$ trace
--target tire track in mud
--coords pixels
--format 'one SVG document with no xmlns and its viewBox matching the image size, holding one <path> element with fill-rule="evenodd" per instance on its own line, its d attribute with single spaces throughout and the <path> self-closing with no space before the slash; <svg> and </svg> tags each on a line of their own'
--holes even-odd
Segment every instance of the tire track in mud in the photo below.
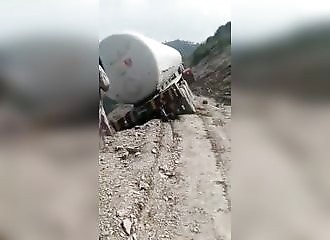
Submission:
<svg viewBox="0 0 330 240">
<path fill-rule="evenodd" d="M 225 147 L 221 144 L 219 140 L 216 132 L 216 128 L 212 130 L 211 126 L 216 126 L 215 120 L 213 116 L 212 118 L 212 115 L 206 116 L 203 114 L 198 114 L 204 125 L 207 137 L 210 142 L 212 148 L 212 152 L 214 153 L 216 159 L 216 163 L 215 163 L 218 171 L 220 172 L 222 179 L 221 181 L 217 181 L 217 184 L 222 186 L 224 195 L 223 197 L 224 197 L 227 203 L 227 207 L 226 211 L 231 211 L 232 205 L 231 199 L 229 191 L 230 191 L 230 185 L 228 177 L 228 162 L 227 162 L 222 158 L 222 154 L 226 151 Z"/>
<path fill-rule="evenodd" d="M 156 146 L 154 147 L 152 151 L 156 151 L 155 153 L 154 162 L 151 168 L 149 173 L 146 177 L 147 180 L 148 178 L 147 184 L 150 186 L 145 193 L 146 201 L 142 204 L 144 205 L 138 204 L 134 204 L 134 206 L 137 210 L 137 216 L 136 216 L 138 221 L 140 220 L 143 212 L 146 206 L 147 205 L 151 195 L 154 190 L 156 184 L 155 181 L 154 177 L 154 173 L 157 168 L 160 156 L 160 151 L 159 151 L 164 135 L 164 124 L 162 121 L 160 124 L 159 131 L 157 132 L 156 143 L 155 141 Z"/>
<path fill-rule="evenodd" d="M 222 181 L 222 177 L 216 166 L 216 158 L 209 140 L 207 134 L 203 121 L 197 114 L 182 116 L 180 120 L 175 123 L 175 128 L 182 137 L 182 152 L 180 160 L 182 164 L 177 168 L 183 175 L 183 181 L 175 187 L 182 197 L 182 201 L 177 205 L 181 215 L 180 228 L 177 235 L 172 239 L 179 240 L 206 240 L 223 239 L 227 240 L 231 238 L 230 227 L 230 223 L 231 213 L 227 210 L 228 205 L 223 192 L 222 187 L 218 182 Z"/>
<path fill-rule="evenodd" d="M 150 170 L 150 172 L 148 176 L 146 177 L 150 180 L 146 183 L 148 183 L 150 187 L 146 192 L 146 195 L 147 199 L 143 207 L 139 206 L 138 207 L 138 219 L 139 221 L 141 217 L 143 212 L 145 209 L 146 205 L 148 205 L 148 202 L 152 193 L 153 192 L 156 185 L 154 177 L 154 174 L 157 168 L 160 156 L 161 155 L 160 150 L 161 144 L 163 140 L 164 134 L 164 123 L 162 122 L 161 121 L 158 134 L 156 139 L 156 147 L 151 151 L 155 150 L 156 151 L 155 155 L 154 162 Z"/>
<path fill-rule="evenodd" d="M 162 123 L 158 145 L 157 159 L 151 173 L 153 180 L 153 186 L 149 194 L 148 202 L 146 203 L 146 207 L 141 212 L 141 217 L 139 218 L 138 235 L 138 239 L 161 239 L 163 238 L 172 239 L 175 231 L 179 223 L 179 219 L 178 212 L 176 208 L 176 204 L 180 197 L 174 193 L 172 188 L 177 183 L 179 176 L 176 171 L 176 166 L 180 157 L 180 147 L 179 149 L 180 136 L 176 133 L 174 123 L 173 121 L 166 123 Z"/>
</svg>

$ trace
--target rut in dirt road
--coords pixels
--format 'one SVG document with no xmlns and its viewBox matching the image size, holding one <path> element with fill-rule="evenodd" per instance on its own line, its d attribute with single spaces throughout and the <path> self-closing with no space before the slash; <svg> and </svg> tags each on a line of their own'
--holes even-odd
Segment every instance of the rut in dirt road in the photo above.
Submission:
<svg viewBox="0 0 330 240">
<path fill-rule="evenodd" d="M 221 129 L 216 129 L 215 127 L 216 125 L 213 118 L 208 118 L 204 116 L 201 116 L 207 136 L 210 142 L 212 147 L 212 151 L 214 154 L 216 158 L 216 165 L 217 169 L 220 173 L 222 178 L 222 180 L 217 182 L 217 184 L 222 186 L 223 188 L 224 198 L 226 199 L 227 203 L 227 211 L 231 211 L 231 206 L 230 187 L 230 182 L 228 178 L 229 174 L 228 173 L 230 169 L 229 164 L 222 156 L 226 153 L 227 148 L 229 148 L 229 142 L 226 149 L 226 147 L 226 145 L 221 145 L 224 141 L 224 139 L 219 137 L 221 133 Z"/>
<path fill-rule="evenodd" d="M 188 115 L 182 116 L 180 120 L 169 123 L 163 123 L 158 120 L 154 120 L 140 127 L 117 133 L 116 135 L 107 139 L 107 148 L 100 155 L 100 239 L 183 239 L 206 240 L 231 239 L 230 228 L 231 211 L 230 184 L 229 173 L 230 167 L 229 155 L 230 149 L 228 137 L 223 125 L 217 124 L 223 116 L 220 110 L 210 109 L 210 116 Z M 129 230 L 123 228 L 123 222 L 128 223 Z"/>
<path fill-rule="evenodd" d="M 181 224 L 179 237 L 174 239 L 194 239 L 198 240 L 219 239 L 230 239 L 230 207 L 226 198 L 226 194 L 223 190 L 221 183 L 227 181 L 226 173 L 221 173 L 221 169 L 217 169 L 217 159 L 212 149 L 212 145 L 209 139 L 208 131 L 205 127 L 204 122 L 196 115 L 191 116 L 185 116 L 182 121 L 177 123 L 177 128 L 183 139 L 182 144 L 183 149 L 181 157 L 182 166 L 177 169 L 181 171 L 184 177 L 184 184 L 178 185 L 178 190 L 183 197 L 183 201 L 181 205 L 181 212 L 183 216 Z"/>
</svg>

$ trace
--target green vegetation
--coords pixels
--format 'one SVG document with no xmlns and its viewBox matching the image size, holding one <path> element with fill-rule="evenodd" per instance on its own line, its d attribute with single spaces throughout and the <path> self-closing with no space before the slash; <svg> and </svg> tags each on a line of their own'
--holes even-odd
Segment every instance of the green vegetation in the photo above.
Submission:
<svg viewBox="0 0 330 240">
<path fill-rule="evenodd" d="M 197 65 L 202 59 L 210 54 L 214 51 L 222 52 L 227 46 L 231 45 L 231 22 L 228 22 L 226 25 L 220 26 L 213 36 L 210 37 L 196 49 L 192 55 L 190 60 L 192 65 Z"/>
</svg>

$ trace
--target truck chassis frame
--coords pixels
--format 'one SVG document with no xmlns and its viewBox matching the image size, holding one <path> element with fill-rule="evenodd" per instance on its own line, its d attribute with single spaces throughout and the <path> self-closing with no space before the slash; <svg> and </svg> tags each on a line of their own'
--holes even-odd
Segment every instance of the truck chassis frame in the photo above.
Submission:
<svg viewBox="0 0 330 240">
<path fill-rule="evenodd" d="M 176 73 L 170 85 L 162 90 L 157 94 L 152 99 L 141 105 L 136 106 L 122 117 L 116 120 L 110 120 L 110 123 L 116 131 L 120 131 L 134 127 L 134 126 L 143 124 L 148 121 L 155 118 L 159 118 L 166 121 L 177 118 L 178 115 L 187 114 L 194 114 L 196 111 L 193 101 L 194 97 L 189 87 L 187 81 L 183 77 L 182 73 Z"/>
</svg>

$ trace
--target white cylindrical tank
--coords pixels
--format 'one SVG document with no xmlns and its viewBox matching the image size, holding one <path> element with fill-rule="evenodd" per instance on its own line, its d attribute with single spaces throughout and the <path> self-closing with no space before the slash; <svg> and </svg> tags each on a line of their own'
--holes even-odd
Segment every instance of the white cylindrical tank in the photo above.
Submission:
<svg viewBox="0 0 330 240">
<path fill-rule="evenodd" d="M 173 48 L 139 34 L 135 33 L 124 33 L 109 36 L 100 42 L 100 56 L 105 71 L 110 79 L 110 88 L 107 93 L 108 97 L 121 103 L 134 104 L 144 99 L 149 96 L 159 88 L 161 84 L 171 76 L 178 68 L 182 62 L 181 54 Z"/>
</svg>

